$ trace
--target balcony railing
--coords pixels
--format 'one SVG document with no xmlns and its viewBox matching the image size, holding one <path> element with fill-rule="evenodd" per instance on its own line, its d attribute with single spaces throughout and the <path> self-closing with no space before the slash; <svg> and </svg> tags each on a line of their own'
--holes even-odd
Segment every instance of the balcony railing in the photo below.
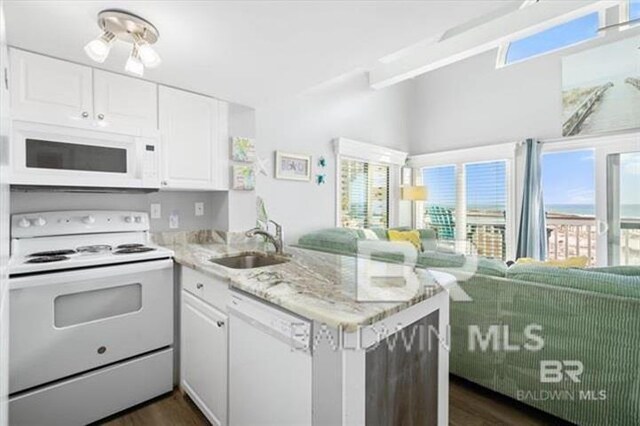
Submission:
<svg viewBox="0 0 640 426">
<path fill-rule="evenodd" d="M 590 265 L 595 265 L 596 259 L 597 224 L 594 217 L 559 213 L 547 213 L 547 229 L 548 259 L 561 260 L 577 256 L 587 256 Z M 467 217 L 466 253 L 506 260 L 506 232 L 504 214 L 497 212 L 488 213 L 484 212 L 480 213 L 470 212 Z M 619 246 L 620 250 L 619 263 L 623 265 L 640 265 L 640 218 L 622 218 L 621 223 Z M 424 220 L 425 226 L 432 227 L 438 229 L 438 225 L 432 225 L 427 213 Z"/>
<path fill-rule="evenodd" d="M 594 217 L 553 213 L 547 213 L 547 225 L 548 259 L 561 260 L 577 256 L 588 256 L 590 264 L 595 264 L 596 249 L 595 245 L 597 232 L 596 222 Z"/>
</svg>

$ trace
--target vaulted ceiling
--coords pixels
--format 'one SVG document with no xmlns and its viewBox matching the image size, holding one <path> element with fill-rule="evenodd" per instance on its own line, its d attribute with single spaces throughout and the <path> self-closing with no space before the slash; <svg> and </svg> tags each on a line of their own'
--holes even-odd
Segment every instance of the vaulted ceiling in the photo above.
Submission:
<svg viewBox="0 0 640 426">
<path fill-rule="evenodd" d="M 145 78 L 252 106 L 256 106 L 282 96 L 294 94 L 356 69 L 373 67 L 380 58 L 426 39 L 433 38 L 446 31 L 521 1 L 489 0 L 369 1 L 70 1 L 50 1 L 6 0 L 7 36 L 9 45 L 122 73 L 129 50 L 127 45 L 117 42 L 105 63 L 100 65 L 91 62 L 82 49 L 84 45 L 100 33 L 95 19 L 99 11 L 109 8 L 126 9 L 149 20 L 160 30 L 160 39 L 156 47 L 164 62 L 158 68 L 145 70 Z"/>
</svg>

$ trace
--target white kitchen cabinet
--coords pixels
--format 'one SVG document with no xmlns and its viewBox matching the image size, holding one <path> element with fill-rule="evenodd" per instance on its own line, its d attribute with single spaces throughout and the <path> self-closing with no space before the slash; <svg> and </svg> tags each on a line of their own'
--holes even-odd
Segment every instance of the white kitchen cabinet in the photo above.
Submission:
<svg viewBox="0 0 640 426">
<path fill-rule="evenodd" d="M 10 84 L 11 98 L 11 110 L 12 118 L 22 120 L 53 124 L 82 127 L 89 127 L 93 119 L 92 68 L 15 49 L 11 49 L 10 54 L 11 80 Z"/>
<path fill-rule="evenodd" d="M 68 62 L 14 49 L 10 51 L 11 61 L 11 76 L 12 118 L 20 120 L 74 127 L 97 129 L 138 136 L 155 136 L 158 126 L 157 109 L 157 84 Z"/>
<path fill-rule="evenodd" d="M 182 291 L 181 318 L 180 381 L 182 389 L 187 393 L 208 419 L 215 425 L 227 425 L 227 368 L 228 317 L 224 314 L 187 291 Z"/>
<path fill-rule="evenodd" d="M 163 163 L 163 171 L 162 188 L 173 189 L 214 190 L 228 190 L 228 161 L 228 139 L 226 114 L 226 104 L 209 97 L 171 88 L 159 86 L 159 123 L 162 141 Z"/>
<path fill-rule="evenodd" d="M 95 122 L 106 130 L 122 133 L 152 135 L 158 129 L 157 104 L 157 85 L 146 81 L 96 69 L 93 74 L 94 88 L 94 113 Z"/>
</svg>

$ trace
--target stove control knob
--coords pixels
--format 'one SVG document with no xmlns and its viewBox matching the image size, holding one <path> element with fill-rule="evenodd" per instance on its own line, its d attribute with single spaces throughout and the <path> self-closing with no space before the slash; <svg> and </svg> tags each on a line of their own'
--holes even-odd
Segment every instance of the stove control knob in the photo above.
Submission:
<svg viewBox="0 0 640 426">
<path fill-rule="evenodd" d="M 33 225 L 38 226 L 43 226 L 47 223 L 45 219 L 43 217 L 39 217 L 33 220 Z"/>
<path fill-rule="evenodd" d="M 30 225 L 31 227 L 31 222 L 26 218 L 22 217 L 18 222 L 18 226 L 22 228 L 28 228 Z"/>
<path fill-rule="evenodd" d="M 141 223 L 143 222 L 143 218 L 140 216 L 136 216 L 135 218 L 135 222 L 137 223 Z"/>
<path fill-rule="evenodd" d="M 132 223 L 134 221 L 134 217 L 132 216 L 126 216 L 124 220 L 125 220 L 126 223 Z"/>
<path fill-rule="evenodd" d="M 93 215 L 89 215 L 82 218 L 82 222 L 86 224 L 91 224 L 95 223 L 95 218 Z"/>
</svg>

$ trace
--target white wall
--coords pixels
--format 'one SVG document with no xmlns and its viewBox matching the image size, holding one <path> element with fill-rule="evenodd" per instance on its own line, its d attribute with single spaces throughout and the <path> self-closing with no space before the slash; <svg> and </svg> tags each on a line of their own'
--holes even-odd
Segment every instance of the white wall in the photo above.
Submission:
<svg viewBox="0 0 640 426">
<path fill-rule="evenodd" d="M 411 120 L 410 125 L 411 155 L 523 140 L 530 137 L 542 139 L 558 138 L 562 136 L 562 57 L 639 34 L 640 29 L 631 29 L 624 32 L 614 31 L 600 38 L 549 54 L 496 69 L 497 50 L 490 51 L 423 75 L 413 80 L 414 94 L 411 100 Z"/>
<path fill-rule="evenodd" d="M 169 231 L 169 216 L 174 210 L 179 216 L 179 230 L 186 231 L 205 229 L 225 229 L 216 227 L 216 219 L 221 203 L 220 199 L 214 206 L 214 192 L 188 192 L 166 191 L 147 194 L 115 194 L 81 193 L 33 192 L 15 192 L 11 193 L 11 213 L 18 213 L 58 210 L 92 210 L 121 210 L 148 211 L 151 203 L 161 203 L 162 219 L 151 219 L 150 223 L 151 231 L 156 232 Z M 195 202 L 204 202 L 205 214 L 201 216 L 195 216 Z"/>
<path fill-rule="evenodd" d="M 549 138 L 561 136 L 561 62 L 559 56 L 551 55 L 502 68 L 496 69 L 496 49 L 424 75 L 414 80 L 415 90 L 412 103 L 411 138 L 411 154 L 418 154 L 513 141 L 522 140 L 528 137 Z"/>
<path fill-rule="evenodd" d="M 336 208 L 335 156 L 333 149 L 332 140 L 338 137 L 345 137 L 402 150 L 408 150 L 408 101 L 411 88 L 410 83 L 405 83 L 380 91 L 369 90 L 367 76 L 363 73 L 356 73 L 277 104 L 258 108 L 256 112 L 257 132 L 257 152 L 259 156 L 269 158 L 270 164 L 269 176 L 258 175 L 256 193 L 264 198 L 270 218 L 283 224 L 286 242 L 296 242 L 300 235 L 316 229 L 335 226 Z M 317 165 L 318 158 L 324 155 L 329 165 L 320 172 L 327 174 L 327 184 L 317 185 L 313 179 L 309 182 L 302 182 L 274 179 L 274 154 L 276 150 L 313 156 L 312 179 L 320 171 Z"/>
</svg>

